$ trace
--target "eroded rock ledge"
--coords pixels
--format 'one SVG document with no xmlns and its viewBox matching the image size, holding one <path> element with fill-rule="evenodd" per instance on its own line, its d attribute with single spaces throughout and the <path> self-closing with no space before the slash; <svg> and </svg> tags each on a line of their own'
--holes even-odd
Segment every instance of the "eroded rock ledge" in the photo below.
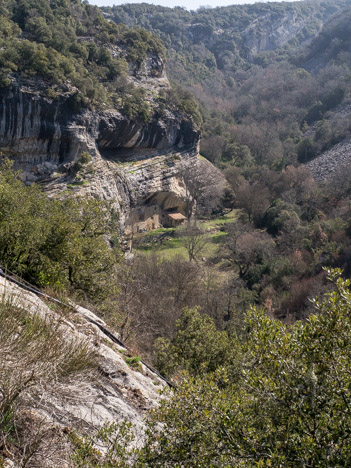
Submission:
<svg viewBox="0 0 351 468">
<path fill-rule="evenodd" d="M 161 116 L 155 111 L 148 122 L 144 122 L 140 119 L 129 119 L 117 110 L 96 111 L 89 109 L 76 111 L 73 90 L 60 93 L 54 100 L 45 96 L 45 87 L 37 83 L 21 83 L 15 80 L 12 86 L 0 89 L 0 151 L 14 160 L 15 168 L 22 171 L 22 177 L 25 183 L 41 182 L 51 195 L 57 196 L 68 189 L 76 194 L 89 195 L 112 201 L 119 220 L 122 232 L 130 209 L 155 192 L 164 192 L 171 191 L 181 196 L 184 189 L 177 178 L 179 166 L 197 156 L 200 135 L 190 119 L 179 112 L 166 109 Z M 88 166 L 88 171 L 83 170 L 78 176 L 72 169 L 84 151 L 90 154 L 91 160 Z"/>
<path fill-rule="evenodd" d="M 195 129 L 190 120 L 185 118 L 181 113 L 166 111 L 162 117 L 156 111 L 146 124 L 139 119 L 131 120 L 124 116 L 116 110 L 100 111 L 85 110 L 77 112 L 75 108 L 75 93 L 69 92 L 60 94 L 56 99 L 50 99 L 42 95 L 40 89 L 15 83 L 12 87 L 0 89 L 0 145 L 1 151 L 15 157 L 16 165 L 23 167 L 49 161 L 57 165 L 69 162 L 77 159 L 82 151 L 88 151 L 95 157 L 101 151 L 118 151 L 125 148 L 132 149 L 194 149 L 199 141 L 199 132 Z"/>
<path fill-rule="evenodd" d="M 40 397 L 36 401 L 28 400 L 30 418 L 40 420 L 41 428 L 47 428 L 45 439 L 55 457 L 43 460 L 33 466 L 72 466 L 64 462 L 65 446 L 58 435 L 72 431 L 92 434 L 106 423 L 119 423 L 125 420 L 132 422 L 137 436 L 143 434 L 144 420 L 148 411 L 157 406 L 160 399 L 160 391 L 166 384 L 159 376 L 141 363 L 135 371 L 126 362 L 126 349 L 109 338 L 101 329 L 107 327 L 105 323 L 91 311 L 73 304 L 70 313 L 50 309 L 49 303 L 0 275 L 0 292 L 2 300 L 24 310 L 29 314 L 38 316 L 55 329 L 59 329 L 67 341 L 81 341 L 89 344 L 96 352 L 98 366 L 89 379 L 77 382 L 72 381 L 62 394 L 58 394 L 43 386 Z M 5 466 L 15 466 L 10 464 Z"/>
</svg>

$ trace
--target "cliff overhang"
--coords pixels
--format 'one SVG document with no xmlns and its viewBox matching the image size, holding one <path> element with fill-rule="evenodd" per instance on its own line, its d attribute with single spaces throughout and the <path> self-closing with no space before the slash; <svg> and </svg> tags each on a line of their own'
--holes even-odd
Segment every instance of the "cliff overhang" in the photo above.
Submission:
<svg viewBox="0 0 351 468">
<path fill-rule="evenodd" d="M 189 117 L 176 110 L 166 108 L 162 115 L 155 109 L 146 121 L 139 117 L 129 118 L 117 109 L 98 109 L 86 108 L 77 110 L 75 106 L 75 90 L 68 90 L 50 99 L 46 94 L 45 86 L 35 82 L 29 83 L 14 80 L 11 86 L 0 89 L 0 151 L 6 156 L 13 160 L 15 169 L 22 171 L 22 179 L 26 183 L 40 182 L 51 196 L 59 196 L 68 190 L 75 195 L 91 196 L 111 200 L 120 222 L 120 227 L 122 232 L 131 208 L 154 193 L 172 190 L 180 185 L 176 180 L 180 165 L 189 159 L 197 156 L 200 136 L 200 132 Z M 77 175 L 77 167 L 83 155 L 88 153 L 91 160 L 88 171 L 83 170 Z"/>
</svg>

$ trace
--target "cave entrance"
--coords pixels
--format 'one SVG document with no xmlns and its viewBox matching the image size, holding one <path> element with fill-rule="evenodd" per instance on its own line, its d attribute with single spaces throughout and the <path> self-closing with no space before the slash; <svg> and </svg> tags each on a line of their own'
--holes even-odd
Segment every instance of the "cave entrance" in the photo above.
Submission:
<svg viewBox="0 0 351 468">
<path fill-rule="evenodd" d="M 101 155 L 104 159 L 115 162 L 122 162 L 135 161 L 149 158 L 153 156 L 157 155 L 158 151 L 154 148 L 129 148 L 119 147 L 121 148 L 105 149 L 99 149 Z"/>
</svg>

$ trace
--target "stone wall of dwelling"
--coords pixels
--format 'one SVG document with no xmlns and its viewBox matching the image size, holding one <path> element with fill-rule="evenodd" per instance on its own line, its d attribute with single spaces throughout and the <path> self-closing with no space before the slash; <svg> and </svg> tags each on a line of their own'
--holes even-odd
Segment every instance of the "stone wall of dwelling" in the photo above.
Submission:
<svg viewBox="0 0 351 468">
<path fill-rule="evenodd" d="M 140 206 L 131 211 L 127 228 L 125 233 L 134 233 L 152 230 L 161 227 L 160 216 L 161 218 L 161 210 L 160 206 L 156 205 L 151 205 L 149 206 Z"/>
<path fill-rule="evenodd" d="M 168 216 L 169 212 L 179 212 L 184 214 L 184 202 L 182 201 L 173 194 L 165 193 L 158 193 L 144 203 L 146 205 L 140 205 L 131 210 L 128 221 L 127 220 L 125 233 L 128 235 L 132 233 L 135 233 L 148 231 L 162 227 L 172 227 L 178 224 L 173 222 Z"/>
<path fill-rule="evenodd" d="M 160 228 L 161 227 L 162 227 L 160 223 L 160 215 L 158 214 L 154 214 L 154 215 L 146 219 L 148 220 L 145 221 L 146 229 L 147 231 Z"/>
</svg>

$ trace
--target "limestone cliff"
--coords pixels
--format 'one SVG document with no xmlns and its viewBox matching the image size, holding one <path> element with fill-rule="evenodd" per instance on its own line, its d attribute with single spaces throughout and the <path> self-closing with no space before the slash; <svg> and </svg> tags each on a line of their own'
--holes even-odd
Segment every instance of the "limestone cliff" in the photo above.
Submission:
<svg viewBox="0 0 351 468">
<path fill-rule="evenodd" d="M 111 200 L 123 230 L 125 219 L 131 208 L 155 192 L 182 191 L 175 176 L 179 171 L 178 166 L 188 159 L 197 155 L 198 150 L 199 132 L 190 118 L 176 110 L 166 107 L 161 114 L 154 107 L 151 116 L 146 122 L 140 118 L 129 118 L 117 109 L 96 110 L 91 108 L 77 109 L 75 105 L 75 90 L 70 88 L 51 99 L 47 97 L 45 84 L 37 81 L 25 82 L 13 79 L 12 86 L 0 89 L 0 152 L 14 160 L 15 168 L 22 171 L 22 178 L 26 183 L 41 182 L 53 196 L 68 190 L 72 192 Z M 143 89 L 152 109 L 154 95 L 160 90 L 169 86 L 162 65 L 155 58 L 150 57 L 139 69 L 130 74 L 129 85 Z M 92 161 L 77 173 L 76 163 L 83 153 L 89 153 Z"/>
<path fill-rule="evenodd" d="M 293 10 L 287 10 L 286 13 L 280 16 L 275 16 L 272 14 L 265 15 L 251 22 L 243 32 L 247 57 L 251 59 L 261 52 L 272 51 L 285 46 L 291 40 L 296 38 L 299 34 L 306 33 L 304 30 L 309 20 L 310 22 L 313 16 L 307 17 Z M 323 23 L 321 19 L 317 25 L 320 30 Z M 306 40 L 310 37 L 306 34 Z"/>
<path fill-rule="evenodd" d="M 149 122 L 145 123 L 140 120 L 131 120 L 124 116 L 116 110 L 100 111 L 87 110 L 76 112 L 73 105 L 74 92 L 61 93 L 56 99 L 49 99 L 42 94 L 38 83 L 27 84 L 15 83 L 10 87 L 0 89 L 0 143 L 2 151 L 13 156 L 17 165 L 23 167 L 49 161 L 57 165 L 78 159 L 79 155 L 82 151 L 90 151 L 93 156 L 97 156 L 100 151 L 112 151 L 117 152 L 123 148 L 134 149 L 150 148 L 163 150 L 172 148 L 191 149 L 195 147 L 198 139 L 198 133 L 193 127 L 190 121 L 185 119 L 181 114 L 168 112 L 165 116 L 153 115 Z"/>
<path fill-rule="evenodd" d="M 77 382 L 73 381 L 61 392 L 54 391 L 51 387 L 39 386 L 39 396 L 31 398 L 31 386 L 21 394 L 21 408 L 28 408 L 24 412 L 31 421 L 39 422 L 40 430 L 40 443 L 34 449 L 37 453 L 28 466 L 43 467 L 73 466 L 68 463 L 69 449 L 67 434 L 73 431 L 80 433 L 92 434 L 106 423 L 120 423 L 124 420 L 132 422 L 137 435 L 142 430 L 147 411 L 156 406 L 160 397 L 159 390 L 165 386 L 165 381 L 149 368 L 140 362 L 135 370 L 126 363 L 126 349 L 118 343 L 116 338 L 107 331 L 105 323 L 92 312 L 79 306 L 72 304 L 68 312 L 63 312 L 61 307 L 53 309 L 53 304 L 28 291 L 12 281 L 0 275 L 0 293 L 4 304 L 8 302 L 23 310 L 28 314 L 39 316 L 48 326 L 60 331 L 65 340 L 89 343 L 96 354 L 96 368 L 87 380 Z M 19 466 L 11 463 L 11 451 L 4 455 L 9 458 L 7 466 Z"/>
</svg>

